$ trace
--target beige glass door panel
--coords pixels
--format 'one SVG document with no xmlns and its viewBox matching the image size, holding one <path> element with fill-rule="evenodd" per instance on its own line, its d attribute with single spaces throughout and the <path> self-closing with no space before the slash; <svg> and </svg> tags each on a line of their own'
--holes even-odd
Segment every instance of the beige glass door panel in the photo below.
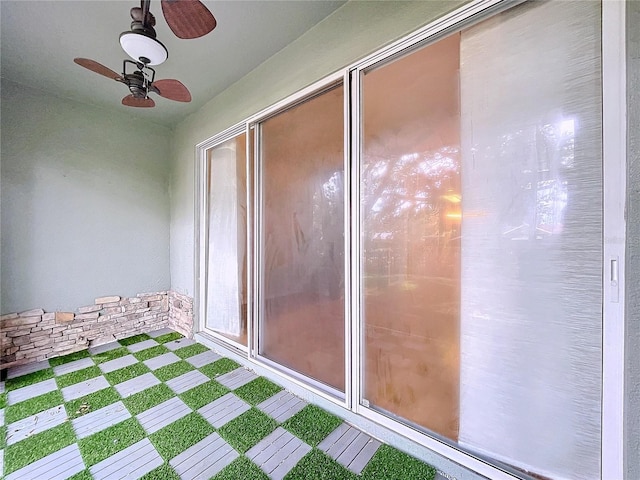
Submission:
<svg viewBox="0 0 640 480">
<path fill-rule="evenodd" d="M 341 85 L 260 122 L 260 151 L 261 231 L 259 232 L 261 289 L 258 345 L 261 356 L 337 390 L 344 392 L 345 357 L 344 352 L 344 146 L 344 93 Z"/>
</svg>

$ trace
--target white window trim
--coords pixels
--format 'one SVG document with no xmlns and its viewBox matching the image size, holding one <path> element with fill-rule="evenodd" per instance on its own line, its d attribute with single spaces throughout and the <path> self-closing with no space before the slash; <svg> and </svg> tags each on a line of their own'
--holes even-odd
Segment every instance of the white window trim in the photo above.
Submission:
<svg viewBox="0 0 640 480">
<path fill-rule="evenodd" d="M 246 132 L 246 125 L 243 121 L 196 145 L 195 185 L 194 189 L 195 197 L 195 237 L 196 242 L 194 256 L 195 263 L 194 268 L 195 283 L 194 308 L 194 332 L 205 332 L 213 338 L 218 341 L 242 351 L 247 351 L 247 347 L 224 336 L 206 327 L 206 317 L 207 313 L 206 294 L 207 251 L 208 239 L 208 213 L 207 203 L 208 193 L 206 185 L 209 173 L 209 163 L 207 159 L 208 151 L 213 148 Z M 248 337 L 250 320 L 248 315 Z M 247 238 L 250 238 L 248 230 Z"/>
<path fill-rule="evenodd" d="M 271 372 L 285 377 L 293 383 L 309 390 L 315 394 L 344 408 L 351 408 L 349 387 L 351 383 L 351 328 L 348 285 L 350 277 L 348 255 L 345 254 L 345 345 L 345 390 L 344 394 L 317 381 L 284 366 L 275 363 L 259 354 L 258 339 L 259 321 L 257 317 L 257 308 L 260 304 L 259 271 L 260 238 L 256 234 L 253 239 L 253 254 L 252 269 L 255 273 L 252 280 L 253 290 L 251 305 L 254 332 L 251 339 L 249 359 Z M 345 144 L 343 161 L 345 178 L 345 190 L 344 209 L 345 227 L 348 227 L 349 211 L 347 175 L 349 164 L 349 148 L 350 138 L 348 118 L 349 98 L 348 92 L 347 71 L 340 71 L 330 75 L 250 117 L 247 121 L 247 127 L 254 130 L 254 150 L 258 152 L 260 141 L 260 124 L 273 116 L 336 86 L 342 84 L 344 89 L 343 113 L 344 117 L 344 140 Z M 262 171 L 259 160 L 253 164 L 253 190 L 255 194 L 251 207 L 255 213 L 253 220 L 253 231 L 261 231 L 261 179 Z M 349 251 L 345 244 L 345 253 Z"/>
<path fill-rule="evenodd" d="M 603 353 L 602 418 L 601 451 L 603 480 L 619 480 L 624 478 L 624 417 L 625 313 L 625 274 L 627 157 L 626 76 L 626 2 L 618 0 L 602 0 L 602 75 L 603 129 L 604 218 L 603 285 Z"/>
</svg>

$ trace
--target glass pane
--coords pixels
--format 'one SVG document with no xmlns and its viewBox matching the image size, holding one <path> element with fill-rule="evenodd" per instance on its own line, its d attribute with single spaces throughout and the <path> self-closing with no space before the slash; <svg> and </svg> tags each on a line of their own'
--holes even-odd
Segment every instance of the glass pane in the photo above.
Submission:
<svg viewBox="0 0 640 480">
<path fill-rule="evenodd" d="M 339 390 L 344 391 L 344 275 L 343 98 L 343 87 L 339 86 L 262 122 L 261 127 L 262 212 L 261 253 L 262 286 L 259 349 L 261 355 Z"/>
<path fill-rule="evenodd" d="M 602 200 L 600 2 L 529 2 L 363 74 L 363 145 L 361 170 L 362 290 L 364 338 L 363 398 L 375 409 L 436 434 L 472 452 L 544 478 L 588 479 L 600 472 L 602 352 Z"/>
<path fill-rule="evenodd" d="M 209 215 L 207 253 L 207 308 L 206 327 L 242 345 L 247 345 L 247 263 L 246 152 L 246 134 L 242 134 L 209 150 L 208 154 L 208 209 Z"/>
<path fill-rule="evenodd" d="M 461 33 L 461 76 L 463 164 L 462 295 L 460 443 L 525 470 L 551 478 L 588 479 L 600 473 L 602 354 L 602 160 L 600 2 L 534 2 L 520 6 Z"/>
<path fill-rule="evenodd" d="M 364 140 L 361 187 L 362 199 L 363 291 L 365 346 L 364 396 L 370 404 L 455 440 L 458 432 L 460 276 L 460 213 L 461 197 L 460 178 L 459 35 L 454 35 L 365 75 L 363 80 Z"/>
</svg>

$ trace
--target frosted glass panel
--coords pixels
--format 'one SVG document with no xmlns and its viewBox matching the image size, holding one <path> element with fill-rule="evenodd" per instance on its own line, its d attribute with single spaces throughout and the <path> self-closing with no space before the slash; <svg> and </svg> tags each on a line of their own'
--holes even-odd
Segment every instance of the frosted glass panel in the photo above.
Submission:
<svg viewBox="0 0 640 480">
<path fill-rule="evenodd" d="M 247 344 L 247 259 L 246 172 L 246 135 L 244 134 L 208 150 L 208 218 L 207 268 L 206 327 L 228 338 L 244 345 Z"/>
<path fill-rule="evenodd" d="M 561 1 L 525 4 L 462 32 L 461 44 L 462 154 L 462 184 L 463 198 L 460 444 L 529 471 L 556 479 L 584 479 L 597 477 L 600 467 L 602 300 L 601 290 L 602 236 L 601 78 L 600 65 L 600 3 L 592 1 Z"/>
<path fill-rule="evenodd" d="M 260 240 L 262 281 L 259 350 L 263 356 L 339 390 L 344 391 L 344 178 L 343 87 L 339 86 L 275 116 L 261 123 L 262 229 Z"/>
<path fill-rule="evenodd" d="M 458 432 L 460 265 L 460 208 L 461 196 L 460 171 L 459 34 L 446 39 L 378 69 L 366 73 L 363 79 L 364 130 L 361 187 L 362 199 L 362 215 L 364 343 L 364 398 L 373 406 L 409 420 L 449 438 L 456 439 Z"/>
</svg>

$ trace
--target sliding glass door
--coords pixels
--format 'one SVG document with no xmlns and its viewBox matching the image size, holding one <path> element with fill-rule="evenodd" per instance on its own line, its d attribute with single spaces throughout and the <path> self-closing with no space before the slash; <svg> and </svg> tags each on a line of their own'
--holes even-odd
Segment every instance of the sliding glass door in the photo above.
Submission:
<svg viewBox="0 0 640 480">
<path fill-rule="evenodd" d="M 206 311 L 205 328 L 234 342 L 243 346 L 247 345 L 247 218 L 247 203 L 246 134 L 241 134 L 209 149 L 206 154 L 206 176 L 207 182 L 206 209 L 207 213 L 206 234 Z"/>
<path fill-rule="evenodd" d="M 260 286 L 258 352 L 263 357 L 339 392 L 344 392 L 345 378 L 344 261 L 344 89 L 340 84 L 258 123 L 260 144 L 258 161 L 261 229 L 258 233 Z"/>
<path fill-rule="evenodd" d="M 323 81 L 256 115 L 206 150 L 203 203 L 206 214 L 204 265 L 205 330 L 219 339 L 247 349 L 249 358 L 337 403 L 455 459 L 524 478 L 584 480 L 601 477 L 603 453 L 603 321 L 604 207 L 602 15 L 600 2 L 543 1 L 522 3 L 479 21 L 472 14 L 460 29 L 448 24 L 434 35 L 424 32 Z M 245 131 L 251 133 L 249 156 Z"/>
<path fill-rule="evenodd" d="M 367 71 L 363 77 L 363 126 L 361 175 L 362 269 L 362 300 L 364 319 L 364 400 L 391 414 L 400 416 L 447 437 L 457 439 L 458 430 L 459 376 L 460 259 L 461 187 L 459 74 L 459 35 L 457 34 L 385 66 Z"/>
<path fill-rule="evenodd" d="M 479 455 L 548 478 L 592 479 L 600 471 L 602 356 L 603 173 L 602 146 L 600 14 L 599 2 L 526 2 L 523 4 L 398 58 L 361 70 L 362 124 L 360 179 L 361 287 L 363 347 L 362 405 Z"/>
</svg>

